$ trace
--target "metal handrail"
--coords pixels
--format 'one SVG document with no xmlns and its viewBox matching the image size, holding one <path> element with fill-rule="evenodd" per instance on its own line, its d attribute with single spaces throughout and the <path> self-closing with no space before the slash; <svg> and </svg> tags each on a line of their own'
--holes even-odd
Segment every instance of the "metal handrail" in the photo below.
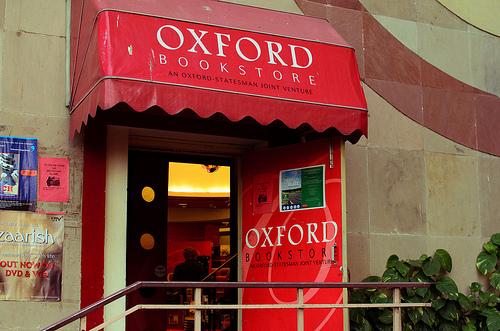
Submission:
<svg viewBox="0 0 500 331">
<path fill-rule="evenodd" d="M 325 282 L 321 283 L 307 282 L 175 282 L 153 281 L 138 281 L 104 298 L 57 322 L 41 330 L 44 331 L 52 331 L 57 330 L 75 321 L 83 319 L 92 312 L 141 288 L 195 288 L 199 289 L 206 288 L 294 288 L 298 289 L 313 288 L 327 288 L 358 289 L 362 288 L 377 289 L 392 289 L 399 297 L 399 289 L 404 288 L 421 288 L 430 286 L 434 283 L 426 282 Z M 382 307 L 391 307 L 395 308 L 408 306 L 408 304 L 401 304 L 399 298 L 395 298 L 396 300 L 397 307 L 393 304 L 379 305 Z M 314 305 L 305 305 L 299 303 L 300 305 L 310 309 Z M 202 309 L 196 304 L 193 308 Z M 192 307 L 187 304 L 182 307 Z M 208 307 L 206 304 L 202 307 Z"/>
<path fill-rule="evenodd" d="M 219 271 L 235 259 L 238 255 L 237 253 L 235 254 L 229 258 L 227 260 L 214 270 L 201 280 L 203 282 L 204 282 L 209 279 Z"/>
</svg>

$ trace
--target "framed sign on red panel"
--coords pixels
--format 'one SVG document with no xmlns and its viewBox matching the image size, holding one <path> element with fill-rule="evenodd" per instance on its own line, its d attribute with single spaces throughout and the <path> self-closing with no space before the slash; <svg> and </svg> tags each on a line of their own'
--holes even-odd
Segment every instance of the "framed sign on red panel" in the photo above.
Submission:
<svg viewBox="0 0 500 331">
<path fill-rule="evenodd" d="M 243 160 L 242 261 L 243 270 L 242 281 L 251 282 L 342 282 L 342 232 L 341 143 L 340 139 L 325 139 L 253 153 Z M 297 314 L 294 309 L 268 311 L 248 310 L 243 312 L 243 330 L 292 330 L 297 328 Z M 343 313 L 341 309 L 307 309 L 305 313 L 305 330 L 343 330 Z M 248 304 L 269 303 L 289 304 L 297 302 L 296 289 L 244 289 L 243 294 L 243 302 Z M 304 289 L 304 303 L 343 303 L 342 289 Z"/>
</svg>

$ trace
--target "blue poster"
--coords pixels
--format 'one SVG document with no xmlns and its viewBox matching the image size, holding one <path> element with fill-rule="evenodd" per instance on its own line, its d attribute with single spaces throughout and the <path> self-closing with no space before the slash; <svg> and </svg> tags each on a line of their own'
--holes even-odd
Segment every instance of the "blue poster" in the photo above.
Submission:
<svg viewBox="0 0 500 331">
<path fill-rule="evenodd" d="M 37 152 L 37 138 L 25 138 L 4 136 L 0 136 L 0 209 L 32 211 L 36 210 L 37 190 L 38 161 Z"/>
</svg>

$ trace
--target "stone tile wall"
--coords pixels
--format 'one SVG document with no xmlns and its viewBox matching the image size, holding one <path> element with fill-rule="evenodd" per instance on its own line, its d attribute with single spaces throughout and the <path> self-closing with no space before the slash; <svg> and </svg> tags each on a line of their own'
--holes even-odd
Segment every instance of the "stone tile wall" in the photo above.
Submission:
<svg viewBox="0 0 500 331">
<path fill-rule="evenodd" d="M 364 139 L 356 145 L 346 144 L 348 259 L 351 280 L 358 281 L 371 274 L 381 275 L 385 269 L 386 260 L 392 253 L 404 258 L 418 258 L 422 253 L 431 254 L 438 248 L 445 248 L 451 253 L 454 264 L 452 275 L 462 290 L 479 277 L 475 269 L 475 259 L 483 244 L 494 232 L 500 232 L 500 208 L 497 202 L 500 198 L 500 159 L 459 145 L 418 124 L 399 112 L 374 91 L 364 86 L 370 113 L 369 122 L 369 139 Z"/>
<path fill-rule="evenodd" d="M 83 153 L 81 140 L 69 141 L 69 115 L 65 105 L 66 91 L 66 0 L 0 0 L 0 135 L 28 137 L 38 138 L 40 157 L 68 157 L 70 161 L 70 203 L 47 203 L 39 204 L 40 209 L 51 211 L 66 211 L 63 261 L 62 302 L 22 302 L 0 301 L 0 330 L 37 330 L 53 322 L 78 310 L 80 306 L 80 263 L 81 231 L 81 193 Z"/>
<path fill-rule="evenodd" d="M 366 84 L 401 112 L 421 124 L 462 145 L 494 155 L 500 155 L 500 130 L 495 129 L 494 123 L 500 116 L 500 100 L 498 91 L 500 38 L 482 32 L 462 21 L 435 0 L 412 0 L 392 1 L 362 0 L 295 0 L 305 14 L 327 20 L 356 50 L 360 73 Z"/>
<path fill-rule="evenodd" d="M 407 47 L 414 51 L 425 60 L 450 75 L 466 83 L 493 94 L 500 95 L 498 79 L 491 79 L 500 75 L 500 38 L 480 30 L 462 20 L 436 0 L 415 0 L 395 1 L 359 0 L 374 17 L 380 23 Z M 488 70 L 484 70 L 485 66 Z"/>
<path fill-rule="evenodd" d="M 476 5 L 478 3 L 465 1 L 465 2 L 450 0 L 435 0 L 437 1 L 447 8 L 454 14 L 470 24 L 492 35 L 500 36 L 500 23 L 498 20 L 498 14 L 500 11 L 500 3 L 495 0 L 485 0 L 481 1 L 481 6 Z"/>
</svg>

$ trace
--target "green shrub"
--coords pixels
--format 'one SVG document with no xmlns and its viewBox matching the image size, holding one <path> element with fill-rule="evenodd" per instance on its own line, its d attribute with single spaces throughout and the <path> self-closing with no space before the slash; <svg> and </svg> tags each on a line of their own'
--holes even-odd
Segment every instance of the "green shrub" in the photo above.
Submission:
<svg viewBox="0 0 500 331">
<path fill-rule="evenodd" d="M 455 281 L 447 275 L 452 271 L 452 259 L 448 252 L 440 248 L 431 256 L 423 255 L 417 260 L 400 260 L 398 256 L 392 255 L 388 258 L 385 271 L 381 277 L 371 276 L 362 281 L 369 282 L 434 282 L 429 288 L 402 289 L 401 293 L 402 302 L 413 303 L 432 303 L 432 308 L 406 308 L 402 309 L 403 330 L 408 331 L 413 330 L 417 331 L 430 330 L 450 331 L 454 330 L 471 331 L 477 330 L 500 331 L 500 233 L 496 233 L 484 245 L 476 260 L 476 266 L 480 273 L 486 277 L 484 289 L 480 283 L 475 282 L 471 284 L 468 295 L 459 292 Z M 386 308 L 370 308 L 368 309 L 353 309 L 349 310 L 351 330 L 359 331 L 380 330 L 392 330 L 392 309 Z M 350 292 L 350 303 L 392 303 L 392 290 L 358 289 Z"/>
</svg>

